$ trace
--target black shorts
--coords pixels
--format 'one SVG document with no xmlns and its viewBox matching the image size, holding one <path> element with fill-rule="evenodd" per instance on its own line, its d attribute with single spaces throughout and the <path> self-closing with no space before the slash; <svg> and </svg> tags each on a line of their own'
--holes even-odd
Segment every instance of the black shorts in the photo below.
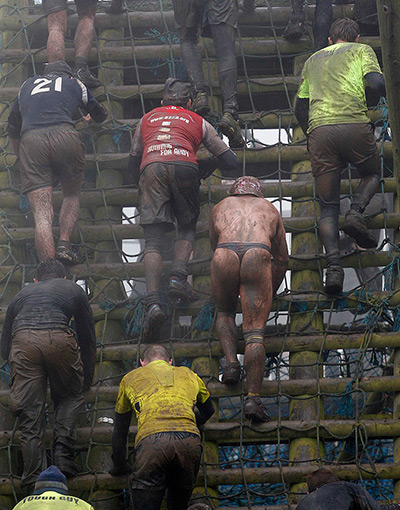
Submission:
<svg viewBox="0 0 400 510">
<path fill-rule="evenodd" d="M 201 445 L 200 438 L 195 434 L 184 432 L 161 432 L 145 437 L 135 448 L 135 456 L 132 481 L 132 489 L 140 489 L 161 491 L 172 485 L 184 489 L 189 489 L 194 487 L 196 481 L 201 459 Z"/>
<path fill-rule="evenodd" d="M 314 129 L 308 136 L 308 147 L 312 165 L 312 172 L 315 177 L 333 171 L 341 171 L 349 163 L 355 166 L 359 171 L 361 175 L 380 174 L 380 159 L 376 144 L 374 137 L 372 125 L 367 123 L 363 124 L 341 124 L 321 126 Z"/>
<path fill-rule="evenodd" d="M 199 191 L 200 181 L 197 167 L 171 163 L 165 163 L 157 162 L 147 165 L 140 176 L 139 187 L 140 222 L 142 225 L 160 223 L 167 223 L 172 224 L 176 221 L 179 226 L 188 224 L 199 217 L 200 209 L 200 196 Z"/>
<path fill-rule="evenodd" d="M 235 28 L 237 27 L 238 15 L 238 5 L 237 0 L 173 0 L 174 17 L 177 24 L 180 28 L 181 39 L 186 39 L 187 34 L 193 34 L 193 30 L 200 29 L 204 37 L 211 37 L 209 25 L 217 25 L 221 23 L 226 23 Z"/>
<path fill-rule="evenodd" d="M 42 4 L 43 10 L 46 16 L 53 13 L 68 9 L 67 8 L 67 0 L 42 0 Z M 92 6 L 97 4 L 97 0 L 75 0 L 75 4 L 77 9 L 78 15 L 82 15 Z"/>
<path fill-rule="evenodd" d="M 30 130 L 24 133 L 21 139 L 20 150 L 20 169 L 22 189 L 23 193 L 55 185 L 58 181 L 63 182 L 71 181 L 84 173 L 85 165 L 84 145 L 80 134 L 70 124 L 61 124 L 41 129 Z"/>
</svg>

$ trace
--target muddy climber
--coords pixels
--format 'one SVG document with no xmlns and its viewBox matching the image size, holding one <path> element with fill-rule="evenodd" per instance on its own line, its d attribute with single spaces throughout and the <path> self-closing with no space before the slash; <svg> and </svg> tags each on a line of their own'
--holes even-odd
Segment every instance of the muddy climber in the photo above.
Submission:
<svg viewBox="0 0 400 510">
<path fill-rule="evenodd" d="M 136 129 L 132 144 L 128 165 L 128 173 L 132 184 L 138 184 L 139 194 L 140 222 L 144 230 L 145 246 L 144 262 L 147 293 L 147 311 L 144 335 L 146 339 L 154 341 L 166 319 L 161 302 L 159 288 L 162 271 L 162 255 L 166 234 L 174 229 L 175 221 L 177 228 L 177 237 L 175 241 L 172 265 L 168 287 L 168 296 L 172 299 L 190 300 L 194 293 L 187 281 L 187 265 L 194 245 L 196 225 L 200 210 L 200 198 L 199 191 L 200 179 L 208 176 L 215 168 L 217 163 L 222 170 L 236 173 L 238 169 L 238 158 L 220 138 L 215 130 L 204 118 L 189 110 L 191 103 L 187 86 L 177 79 L 169 78 L 166 82 L 163 93 L 162 106 L 154 109 L 142 117 Z M 214 155 L 199 166 L 196 155 L 201 142 Z"/>
<path fill-rule="evenodd" d="M 140 361 L 141 367 L 129 372 L 121 381 L 115 409 L 115 419 L 112 443 L 114 468 L 109 473 L 117 476 L 132 472 L 131 491 L 134 509 L 159 510 L 167 488 L 167 507 L 171 510 L 186 510 L 196 481 L 201 459 L 201 445 L 199 427 L 211 417 L 214 411 L 209 392 L 202 381 L 193 371 L 186 367 L 174 367 L 167 350 L 163 345 L 153 344 L 145 348 Z M 135 440 L 133 470 L 126 459 L 126 445 L 133 410 L 138 420 L 138 430 Z"/>
<path fill-rule="evenodd" d="M 400 504 L 380 504 L 374 500 L 365 488 L 351 482 L 345 481 L 341 481 L 329 468 L 321 468 L 307 475 L 308 495 L 304 497 L 298 505 L 296 510 L 385 510 L 400 510 Z"/>
<path fill-rule="evenodd" d="M 212 294 L 216 302 L 218 309 L 216 324 L 217 334 L 226 358 L 226 366 L 222 379 L 223 384 L 236 384 L 241 376 L 241 366 L 237 358 L 237 348 L 238 332 L 235 320 L 239 294 L 243 315 L 243 335 L 245 342 L 244 363 L 247 385 L 247 395 L 244 406 L 245 417 L 254 422 L 264 422 L 270 419 L 261 401 L 260 396 L 265 364 L 264 330 L 271 308 L 273 296 L 277 291 L 283 279 L 288 266 L 288 253 L 283 222 L 276 208 L 268 201 L 264 199 L 259 181 L 253 177 L 242 177 L 237 179 L 228 191 L 229 195 L 213 208 L 210 220 L 210 236 L 211 246 L 214 251 L 211 267 Z"/>
<path fill-rule="evenodd" d="M 332 0 L 316 0 L 316 3 L 313 22 L 314 49 L 319 50 L 329 45 L 328 39 L 330 27 L 332 23 L 333 17 Z M 377 19 L 376 0 L 354 0 L 354 8 L 353 12 L 355 19 L 362 23 L 363 33 L 370 35 L 375 34 L 377 23 Z M 305 22 L 306 18 L 304 10 L 305 6 L 304 0 L 292 0 L 292 12 L 287 27 L 283 33 L 283 37 L 292 42 L 299 40 L 306 33 Z M 349 0 L 337 0 L 333 2 L 337 5 L 350 3 Z M 255 0 L 245 0 L 249 2 Z"/>
<path fill-rule="evenodd" d="M 363 214 L 366 207 L 378 189 L 380 178 L 380 160 L 374 137 L 374 129 L 368 118 L 365 90 L 365 84 L 385 96 L 385 83 L 376 55 L 370 46 L 359 43 L 359 25 L 346 17 L 335 21 L 332 25 L 329 38 L 330 46 L 313 54 L 305 63 L 295 108 L 295 113 L 302 130 L 306 133 L 317 195 L 321 209 L 319 231 L 325 249 L 327 270 L 326 274 L 325 291 L 331 295 L 342 291 L 344 275 L 340 260 L 338 219 L 340 204 L 340 184 L 341 174 L 349 162 L 356 167 L 361 177 L 360 183 L 355 192 L 349 212 L 345 216 L 343 231 L 352 237 L 361 248 L 374 248 L 377 244 L 375 238 L 368 228 Z"/>
<path fill-rule="evenodd" d="M 236 30 L 238 19 L 238 0 L 172 0 L 175 20 L 179 28 L 181 57 L 185 65 L 193 90 L 193 101 L 191 110 L 203 116 L 208 114 L 210 110 L 201 54 L 198 44 L 199 32 L 204 37 L 212 37 L 217 59 L 219 82 L 222 98 L 222 116 L 218 123 L 219 130 L 228 137 L 231 148 L 242 148 L 245 144 L 239 124 L 237 93 L 237 65 L 235 51 Z M 108 12 L 122 12 L 122 0 L 113 0 Z"/>
<path fill-rule="evenodd" d="M 45 434 L 46 430 L 45 411 L 48 380 L 50 385 L 50 393 L 54 406 L 53 463 L 67 476 L 74 476 L 78 470 L 73 461 L 76 436 L 75 427 L 78 416 L 84 403 L 83 392 L 89 388 L 92 382 L 96 358 L 96 341 L 92 311 L 87 297 L 81 287 L 65 278 L 65 269 L 62 263 L 54 259 L 47 259 L 38 265 L 35 282 L 23 288 L 13 299 L 7 309 L 1 337 L 1 357 L 9 362 L 11 386 L 10 393 L 10 409 L 18 418 L 23 465 L 21 487 L 24 495 L 30 494 L 37 477 L 46 467 Z M 76 334 L 70 327 L 70 320 L 74 318 Z"/>
<path fill-rule="evenodd" d="M 234 148 L 243 147 L 245 143 L 239 125 L 237 93 L 237 65 L 235 51 L 235 41 L 238 16 L 238 7 L 237 0 L 173 0 L 173 6 L 176 23 L 179 27 L 181 56 L 186 67 L 194 92 L 192 110 L 201 115 L 206 115 L 209 111 L 207 88 L 203 71 L 202 60 L 198 43 L 199 31 L 203 37 L 212 37 L 217 58 L 219 83 L 221 89 L 223 113 L 218 125 L 219 130 L 228 137 L 230 146 Z"/>
<path fill-rule="evenodd" d="M 75 63 L 73 69 L 74 76 L 84 83 L 89 88 L 94 88 L 100 86 L 100 81 L 93 75 L 88 67 L 87 62 L 94 38 L 95 28 L 94 28 L 97 0 L 75 0 L 75 3 L 78 15 L 78 22 L 74 37 L 75 53 Z M 42 0 L 43 11 L 47 17 L 48 29 L 47 51 L 48 55 L 49 63 L 66 60 L 65 43 L 65 37 L 67 29 L 67 0 Z"/>
<path fill-rule="evenodd" d="M 35 222 L 35 242 L 39 260 L 56 257 L 66 264 L 77 263 L 77 258 L 71 247 L 70 239 L 79 215 L 81 186 L 85 168 L 84 144 L 81 135 L 76 131 L 72 117 L 80 109 L 96 122 L 101 123 L 107 118 L 108 113 L 105 107 L 97 102 L 83 83 L 72 77 L 72 70 L 65 61 L 57 61 L 46 66 L 43 75 L 31 77 L 21 87 L 8 119 L 8 131 L 14 152 L 18 158 L 21 177 L 22 192 L 27 194 Z M 55 249 L 52 228 L 54 214 L 52 201 L 53 189 L 60 182 L 63 196 L 59 219 L 60 235 L 58 244 Z"/>
</svg>

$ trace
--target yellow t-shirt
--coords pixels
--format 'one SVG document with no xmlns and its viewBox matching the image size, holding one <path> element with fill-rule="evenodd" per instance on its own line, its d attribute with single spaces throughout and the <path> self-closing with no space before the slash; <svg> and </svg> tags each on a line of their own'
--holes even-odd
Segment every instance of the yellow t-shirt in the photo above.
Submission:
<svg viewBox="0 0 400 510">
<path fill-rule="evenodd" d="M 63 495 L 54 491 L 47 491 L 39 495 L 31 495 L 26 497 L 15 506 L 13 510 L 94 510 L 93 507 L 84 501 L 76 497 L 68 495 Z"/>
<path fill-rule="evenodd" d="M 298 98 L 310 98 L 308 133 L 319 126 L 326 125 L 356 123 L 362 123 L 369 122 L 365 92 L 364 76 L 371 72 L 382 73 L 375 53 L 370 46 L 358 43 L 338 43 L 322 49 L 313 54 L 305 63 L 302 73 L 302 82 L 299 89 Z"/>
<path fill-rule="evenodd" d="M 135 441 L 135 445 L 149 435 L 160 432 L 183 431 L 200 435 L 195 421 L 194 408 L 196 402 L 203 403 L 209 398 L 210 394 L 203 382 L 193 371 L 186 367 L 174 367 L 162 360 L 155 360 L 143 367 L 138 368 L 128 373 L 121 381 L 115 409 L 117 413 L 123 414 L 134 410 L 138 420 L 138 431 Z"/>
</svg>

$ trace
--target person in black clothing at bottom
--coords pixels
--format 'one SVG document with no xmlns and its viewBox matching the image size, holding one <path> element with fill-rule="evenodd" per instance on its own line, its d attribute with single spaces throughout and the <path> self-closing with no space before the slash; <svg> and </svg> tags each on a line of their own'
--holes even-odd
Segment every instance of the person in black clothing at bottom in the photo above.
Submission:
<svg viewBox="0 0 400 510">
<path fill-rule="evenodd" d="M 96 341 L 92 311 L 87 297 L 81 287 L 66 279 L 64 266 L 54 259 L 48 259 L 39 264 L 34 283 L 22 289 L 13 299 L 7 309 L 1 340 L 1 357 L 10 364 L 10 408 L 19 420 L 20 438 L 24 467 L 20 485 L 25 495 L 29 494 L 38 475 L 46 468 L 45 435 L 45 408 L 48 378 L 50 383 L 51 398 L 54 404 L 54 463 L 67 477 L 76 474 L 77 470 L 73 460 L 76 437 L 75 426 L 78 414 L 84 402 L 82 392 L 88 390 L 92 382 L 96 358 Z M 69 325 L 73 316 L 75 321 L 76 335 Z"/>
<path fill-rule="evenodd" d="M 389 510 L 400 510 L 400 504 L 382 505 L 375 501 L 365 489 L 353 483 L 345 481 L 340 481 L 338 477 L 328 468 L 321 468 L 307 475 L 307 482 L 309 493 L 297 506 L 297 510 L 378 510 L 382 509 Z"/>
<path fill-rule="evenodd" d="M 96 122 L 103 122 L 107 117 L 108 113 L 105 107 L 96 101 L 84 84 L 72 77 L 72 69 L 63 61 L 58 61 L 47 65 L 43 76 L 34 76 L 25 81 L 21 88 L 8 118 L 8 130 L 14 152 L 20 161 L 22 191 L 27 194 L 35 221 L 35 241 L 40 261 L 55 257 L 66 263 L 77 263 L 76 257 L 70 247 L 70 238 L 79 214 L 81 184 L 85 168 L 84 147 L 82 137 L 75 129 L 72 118 L 79 107 Z M 52 194 L 53 186 L 60 181 L 63 194 L 63 200 L 60 212 L 60 240 L 55 251 L 52 230 L 53 217 Z"/>
</svg>

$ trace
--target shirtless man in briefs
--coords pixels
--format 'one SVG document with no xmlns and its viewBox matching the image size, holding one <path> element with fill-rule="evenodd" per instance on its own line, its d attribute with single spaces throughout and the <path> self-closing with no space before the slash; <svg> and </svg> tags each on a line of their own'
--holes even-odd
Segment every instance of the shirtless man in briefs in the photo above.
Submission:
<svg viewBox="0 0 400 510">
<path fill-rule="evenodd" d="M 218 337 L 225 355 L 227 364 L 222 379 L 223 384 L 234 384 L 239 381 L 241 372 L 240 364 L 237 359 L 237 329 L 235 323 L 235 317 L 238 298 L 240 294 L 243 317 L 243 334 L 245 341 L 244 363 L 247 376 L 247 395 L 244 407 L 245 417 L 255 422 L 264 422 L 270 419 L 260 400 L 260 396 L 265 364 L 264 330 L 270 311 L 273 297 L 283 279 L 288 266 L 288 252 L 282 219 L 273 205 L 263 197 L 259 181 L 253 177 L 239 177 L 228 191 L 229 196 L 223 200 L 213 208 L 210 221 L 210 240 L 214 254 L 211 265 L 212 293 L 219 311 L 216 324 Z"/>
</svg>

